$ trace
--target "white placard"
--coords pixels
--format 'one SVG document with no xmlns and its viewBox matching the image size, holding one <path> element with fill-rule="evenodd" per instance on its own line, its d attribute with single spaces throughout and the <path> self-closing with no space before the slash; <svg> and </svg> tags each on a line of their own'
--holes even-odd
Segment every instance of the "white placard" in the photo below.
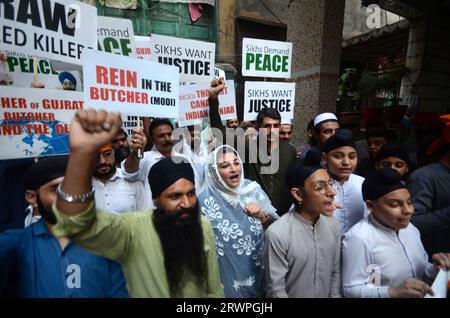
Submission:
<svg viewBox="0 0 450 318">
<path fill-rule="evenodd" d="M 98 49 L 102 51 L 125 56 L 136 57 L 136 52 L 135 39 L 133 27 L 131 20 L 109 17 L 99 16 L 98 19 L 97 33 L 98 45 Z"/>
<path fill-rule="evenodd" d="M 224 71 L 220 69 L 215 67 L 214 70 L 214 77 L 215 79 L 224 78 L 222 79 L 226 80 L 226 75 L 225 71 Z"/>
<path fill-rule="evenodd" d="M 209 105 L 208 101 L 210 84 L 194 84 L 192 85 L 184 85 L 180 86 L 180 107 L 178 121 L 180 127 L 191 125 L 201 124 L 203 119 L 209 119 Z M 222 120 L 232 119 L 237 117 L 236 110 L 236 102 L 234 84 L 233 79 L 226 82 L 225 87 L 219 96 L 219 113 Z"/>
<path fill-rule="evenodd" d="M 245 96 L 244 103 L 244 120 L 249 121 L 256 120 L 258 113 L 261 109 L 269 107 L 277 109 L 280 113 L 283 122 L 293 119 L 295 103 L 295 83 L 269 82 L 251 82 L 247 81 L 245 84 L 245 88 L 244 92 Z"/>
<path fill-rule="evenodd" d="M 37 59 L 37 79 L 35 83 L 34 70 L 34 65 L 35 61 L 32 56 L 28 56 L 22 53 L 5 51 L 8 57 L 6 62 L 0 62 L 0 82 L 4 85 L 28 88 L 32 87 L 32 85 L 48 89 L 71 90 L 81 91 L 82 87 L 79 72 L 75 71 L 64 71 L 58 72 L 53 69 L 49 60 L 43 59 Z"/>
<path fill-rule="evenodd" d="M 176 66 L 179 70 L 181 82 L 192 83 L 210 83 L 214 75 L 215 53 L 215 43 L 206 42 L 152 34 L 151 38 L 152 48 L 151 60 L 159 63 Z"/>
<path fill-rule="evenodd" d="M 450 279 L 450 272 L 439 270 L 439 271 L 431 287 L 434 293 L 434 297 L 429 294 L 426 295 L 425 298 L 446 298 L 447 296 L 447 285 Z"/>
<path fill-rule="evenodd" d="M 98 51 L 86 50 L 83 54 L 84 94 L 87 107 L 112 111 L 119 111 L 130 115 L 150 117 L 178 118 L 179 93 L 179 74 L 175 67 Z"/>
<path fill-rule="evenodd" d="M 150 43 L 151 38 L 149 37 L 139 36 L 135 36 L 135 40 L 136 52 L 137 58 L 147 60 L 151 60 L 150 56 L 151 54 L 151 41 Z"/>
<path fill-rule="evenodd" d="M 29 88 L 3 87 L 0 91 L 0 149 L 0 159 L 31 158 L 36 157 L 65 154 L 69 152 L 68 134 L 70 123 L 75 113 L 84 106 L 82 92 Z"/>
<path fill-rule="evenodd" d="M 128 136 L 131 136 L 132 134 L 133 129 L 138 126 L 138 116 L 132 116 L 121 113 L 122 123 L 122 128 L 127 132 Z M 143 117 L 140 117 L 140 127 L 143 128 L 144 126 Z"/>
<path fill-rule="evenodd" d="M 291 74 L 292 54 L 292 43 L 249 38 L 243 38 L 242 53 L 242 75 L 245 76 L 282 78 L 290 78 Z"/>
<path fill-rule="evenodd" d="M 81 64 L 81 52 L 88 47 L 95 48 L 97 39 L 96 33 L 91 31 L 97 29 L 97 9 L 93 6 L 82 3 L 78 1 L 62 0 L 32 1 L 28 0 L 14 0 L 3 2 L 1 6 L 0 42 L 3 50 L 19 51 L 26 54 L 76 64 Z"/>
</svg>

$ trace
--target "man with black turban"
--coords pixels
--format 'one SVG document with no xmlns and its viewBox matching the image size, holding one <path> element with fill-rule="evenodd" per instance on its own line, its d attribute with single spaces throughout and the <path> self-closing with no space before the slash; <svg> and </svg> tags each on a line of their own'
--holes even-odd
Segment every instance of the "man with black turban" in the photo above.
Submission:
<svg viewBox="0 0 450 318">
<path fill-rule="evenodd" d="M 26 200 L 30 203 L 34 213 L 43 216 L 40 220 L 24 229 L 6 231 L 0 235 L 0 295 L 12 297 L 128 297 L 128 293 L 125 287 L 125 280 L 120 265 L 107 259 L 93 254 L 70 241 L 65 237 L 55 237 L 53 229 L 56 220 L 51 207 L 56 199 L 56 188 L 63 180 L 67 164 L 67 156 L 44 158 L 28 168 L 24 175 L 24 184 Z"/>
<path fill-rule="evenodd" d="M 426 282 L 430 282 L 435 276 L 439 268 L 450 270 L 450 254 L 440 253 L 432 255 L 434 265 L 428 262 L 428 256 L 422 244 L 419 231 L 410 221 L 414 211 L 410 194 L 399 173 L 390 167 L 384 167 L 365 179 L 362 186 L 363 197 L 371 213 L 351 228 L 345 235 L 343 240 L 342 259 L 343 292 L 346 297 L 397 298 L 423 297 L 426 293 L 434 294 Z"/>
<path fill-rule="evenodd" d="M 53 209 L 58 221 L 55 230 L 59 235 L 67 235 L 82 246 L 98 254 L 120 262 L 124 270 L 128 288 L 132 297 L 223 297 L 223 288 L 220 282 L 216 255 L 214 234 L 211 225 L 205 216 L 200 217 L 195 190 L 195 179 L 193 170 L 189 163 L 179 162 L 184 158 L 162 158 L 151 167 L 148 178 L 155 210 L 117 215 L 106 214 L 96 210 L 90 181 L 98 148 L 112 140 L 117 134 L 121 126 L 120 114 L 92 110 L 86 111 L 79 111 L 73 119 L 69 137 L 71 146 L 68 168 L 64 181 L 58 190 L 58 197 Z"/>
<path fill-rule="evenodd" d="M 270 226 L 265 233 L 265 267 L 267 284 L 266 289 L 267 297 L 312 298 L 341 297 L 340 268 L 340 237 L 338 221 L 331 216 L 334 209 L 333 203 L 335 192 L 331 184 L 331 179 L 327 172 L 320 164 L 322 153 L 318 148 L 311 148 L 303 159 L 295 163 L 288 170 L 286 178 L 288 188 L 295 203 L 293 208 Z"/>
</svg>

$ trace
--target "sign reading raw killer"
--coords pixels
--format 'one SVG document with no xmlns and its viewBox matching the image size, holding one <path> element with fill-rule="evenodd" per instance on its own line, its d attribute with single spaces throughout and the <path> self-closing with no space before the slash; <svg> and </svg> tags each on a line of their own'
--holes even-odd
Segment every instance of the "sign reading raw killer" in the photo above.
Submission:
<svg viewBox="0 0 450 318">
<path fill-rule="evenodd" d="M 192 85 L 184 85 L 180 86 L 180 106 L 178 122 L 181 127 L 190 125 L 201 124 L 203 119 L 209 119 L 209 105 L 208 101 L 210 84 L 194 84 Z M 225 87 L 219 96 L 219 113 L 222 120 L 237 118 L 236 109 L 236 102 L 234 84 L 234 80 L 228 80 Z"/>
<path fill-rule="evenodd" d="M 152 34 L 151 38 L 152 48 L 151 60 L 159 63 L 176 66 L 179 70 L 181 82 L 194 83 L 210 83 L 214 75 L 215 53 L 215 43 L 206 42 Z"/>
<path fill-rule="evenodd" d="M 247 82 L 245 84 L 244 118 L 247 121 L 256 120 L 259 111 L 264 108 L 274 108 L 279 111 L 283 121 L 289 120 L 293 119 L 295 102 L 295 83 L 267 82 Z"/>
<path fill-rule="evenodd" d="M 23 0 L 0 1 L 0 44 L 3 49 L 8 49 L 46 58 L 63 61 L 75 64 L 81 64 L 81 54 L 84 48 L 89 47 L 93 48 L 96 44 L 96 33 L 91 31 L 97 29 L 97 9 L 93 6 L 76 1 L 62 0 L 43 0 L 39 1 Z"/>
<path fill-rule="evenodd" d="M 292 43 L 248 38 L 243 38 L 242 67 L 242 75 L 245 76 L 265 77 L 280 78 L 290 78 L 291 74 L 292 50 Z"/>
<path fill-rule="evenodd" d="M 129 115 L 174 118 L 178 117 L 178 104 L 179 74 L 175 67 L 142 60 L 134 59 L 114 54 L 91 50 L 85 50 L 83 54 L 84 93 L 86 105 L 96 109 L 104 109 L 110 111 L 119 111 Z"/>
<path fill-rule="evenodd" d="M 69 152 L 68 134 L 70 122 L 76 112 L 83 108 L 83 93 L 76 92 L 29 88 L 3 87 L 0 91 L 0 149 L 0 159 L 28 158 L 64 154 Z"/>
<path fill-rule="evenodd" d="M 113 53 L 125 56 L 136 57 L 136 51 L 135 40 L 132 22 L 130 20 L 110 17 L 99 16 L 98 19 L 97 33 L 98 45 L 98 49 L 106 52 Z"/>
</svg>

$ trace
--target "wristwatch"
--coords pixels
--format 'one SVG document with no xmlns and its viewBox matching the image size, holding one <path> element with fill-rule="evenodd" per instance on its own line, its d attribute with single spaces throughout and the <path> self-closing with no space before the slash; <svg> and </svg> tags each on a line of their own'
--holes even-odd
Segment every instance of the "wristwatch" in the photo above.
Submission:
<svg viewBox="0 0 450 318">
<path fill-rule="evenodd" d="M 78 195 L 76 195 L 68 194 L 62 191 L 61 188 L 62 183 L 60 183 L 57 188 L 56 191 L 59 198 L 67 202 L 71 203 L 75 202 L 79 202 L 83 203 L 91 200 L 95 198 L 94 197 L 95 191 L 93 187 L 92 188 L 90 192 L 84 194 Z"/>
</svg>

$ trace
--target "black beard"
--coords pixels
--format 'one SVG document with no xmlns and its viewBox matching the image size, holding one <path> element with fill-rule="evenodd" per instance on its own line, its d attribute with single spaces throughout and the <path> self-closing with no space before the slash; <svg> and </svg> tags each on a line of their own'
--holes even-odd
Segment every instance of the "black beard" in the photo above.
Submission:
<svg viewBox="0 0 450 318">
<path fill-rule="evenodd" d="M 36 201 L 38 206 L 39 212 L 43 219 L 48 223 L 52 225 L 55 225 L 57 222 L 56 218 L 52 210 L 48 211 L 43 205 L 41 199 L 40 201 L 40 196 L 39 193 L 36 197 Z"/>
<path fill-rule="evenodd" d="M 116 163 L 120 163 L 124 160 L 129 156 L 131 151 L 130 150 L 128 147 L 122 147 L 124 148 L 119 148 L 114 150 L 115 157 Z"/>
<path fill-rule="evenodd" d="M 164 255 L 166 274 L 171 292 L 172 297 L 180 297 L 180 292 L 184 286 L 188 277 L 193 277 L 197 285 L 206 289 L 207 277 L 207 272 L 206 255 L 204 249 L 203 231 L 201 226 L 198 201 L 196 206 L 190 209 L 179 209 L 175 215 L 170 215 L 160 208 L 155 209 L 153 217 L 153 223 L 159 235 Z M 181 213 L 189 213 L 189 217 L 180 218 Z"/>
<path fill-rule="evenodd" d="M 97 178 L 108 178 L 112 176 L 116 171 L 116 170 L 115 166 L 107 165 L 99 165 L 98 167 L 97 165 L 95 172 L 94 170 L 93 176 Z M 97 172 L 97 168 L 103 167 L 101 166 L 105 166 L 112 167 L 112 168 L 109 172 L 103 173 L 101 173 Z"/>
</svg>

